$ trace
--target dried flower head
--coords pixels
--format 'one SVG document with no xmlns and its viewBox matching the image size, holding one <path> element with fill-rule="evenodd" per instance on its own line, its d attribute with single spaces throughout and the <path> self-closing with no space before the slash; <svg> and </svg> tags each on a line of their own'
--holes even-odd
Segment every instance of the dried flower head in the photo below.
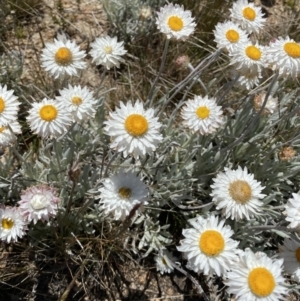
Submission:
<svg viewBox="0 0 300 301">
<path fill-rule="evenodd" d="M 294 149 L 293 147 L 289 146 L 285 146 L 280 150 L 279 155 L 279 157 L 281 161 L 289 161 L 295 157 L 297 153 Z"/>
<path fill-rule="evenodd" d="M 190 59 L 189 56 L 185 55 L 180 55 L 182 56 L 177 57 L 175 61 L 176 67 L 179 69 L 186 69 L 190 63 Z"/>
<path fill-rule="evenodd" d="M 142 6 L 139 10 L 139 15 L 142 20 L 149 20 L 152 16 L 152 8 L 149 6 Z"/>
<path fill-rule="evenodd" d="M 267 101 L 263 110 L 262 113 L 264 115 L 272 114 L 278 110 L 278 98 L 275 98 L 270 95 L 269 94 Z M 254 96 L 254 109 L 259 112 L 264 102 L 266 95 L 266 94 L 267 93 L 263 92 Z"/>
</svg>

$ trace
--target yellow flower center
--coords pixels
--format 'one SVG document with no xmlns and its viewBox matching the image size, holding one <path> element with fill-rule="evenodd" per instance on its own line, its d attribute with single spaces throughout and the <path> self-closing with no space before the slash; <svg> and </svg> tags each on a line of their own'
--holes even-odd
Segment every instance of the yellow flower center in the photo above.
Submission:
<svg viewBox="0 0 300 301">
<path fill-rule="evenodd" d="M 199 240 L 199 247 L 200 249 L 205 255 L 210 256 L 216 256 L 220 254 L 224 249 L 225 245 L 225 242 L 223 237 L 221 233 L 215 230 L 205 230 L 207 231 L 203 232 Z"/>
<path fill-rule="evenodd" d="M 210 109 L 209 109 L 205 106 L 201 106 L 199 107 L 198 107 L 196 111 L 196 115 L 201 119 L 205 119 L 209 117 L 210 113 Z"/>
<path fill-rule="evenodd" d="M 60 47 L 55 54 L 55 62 L 60 65 L 65 66 L 71 64 L 73 60 L 72 52 L 66 47 Z"/>
<path fill-rule="evenodd" d="M 261 57 L 261 52 L 257 47 L 250 45 L 252 46 L 248 46 L 245 51 L 246 55 L 253 60 L 259 60 Z"/>
<path fill-rule="evenodd" d="M 5 129 L 5 127 L 3 126 L 1 127 L 0 128 L 0 133 L 4 131 Z"/>
<path fill-rule="evenodd" d="M 56 119 L 58 112 L 56 108 L 52 105 L 45 105 L 40 109 L 39 113 L 42 120 L 49 122 L 55 119 Z"/>
<path fill-rule="evenodd" d="M 5 100 L 4 102 L 3 98 L 0 97 L 0 113 L 2 113 L 4 111 L 5 107 Z"/>
<path fill-rule="evenodd" d="M 130 188 L 125 187 L 121 187 L 118 192 L 119 196 L 124 199 L 129 199 L 131 195 L 132 192 Z"/>
<path fill-rule="evenodd" d="M 243 14 L 244 18 L 250 21 L 254 21 L 256 17 L 256 13 L 255 10 L 249 7 L 247 7 L 243 9 Z"/>
<path fill-rule="evenodd" d="M 14 225 L 14 223 L 12 219 L 10 218 L 3 218 L 2 221 L 2 228 L 7 230 L 11 229 Z"/>
<path fill-rule="evenodd" d="M 250 185 L 245 181 L 241 180 L 237 180 L 235 181 L 230 183 L 229 188 L 229 193 L 232 198 L 237 202 L 242 204 L 247 203 L 250 199 L 252 195 L 252 191 Z"/>
<path fill-rule="evenodd" d="M 143 135 L 147 132 L 148 128 L 148 122 L 146 118 L 142 115 L 138 114 L 130 114 L 125 121 L 125 128 L 128 133 L 133 136 L 138 137 Z"/>
<path fill-rule="evenodd" d="M 295 42 L 287 42 L 286 44 L 285 42 L 284 48 L 285 52 L 291 57 L 296 58 L 300 58 L 300 45 Z"/>
<path fill-rule="evenodd" d="M 105 53 L 108 54 L 112 54 L 112 50 L 113 50 L 111 46 L 107 45 L 109 46 L 105 46 L 104 49 Z"/>
<path fill-rule="evenodd" d="M 72 104 L 77 106 L 81 105 L 83 101 L 81 97 L 75 96 L 73 97 L 72 98 Z"/>
<path fill-rule="evenodd" d="M 248 281 L 249 287 L 253 294 L 260 298 L 269 296 L 273 291 L 275 287 L 276 283 L 275 282 L 274 277 L 271 272 L 267 269 L 263 267 L 257 267 L 259 268 L 255 268 L 249 273 L 248 277 Z"/>
<path fill-rule="evenodd" d="M 295 250 L 295 255 L 298 262 L 300 262 L 300 246 L 299 248 L 297 248 L 296 252 Z"/>
<path fill-rule="evenodd" d="M 239 33 L 235 30 L 233 29 L 229 29 L 226 33 L 226 37 L 231 43 L 235 43 L 239 41 Z"/>
<path fill-rule="evenodd" d="M 177 16 L 171 16 L 168 20 L 168 24 L 171 29 L 171 30 L 175 31 L 179 31 L 182 30 L 182 29 L 184 25 L 182 18 L 181 18 Z"/>
</svg>

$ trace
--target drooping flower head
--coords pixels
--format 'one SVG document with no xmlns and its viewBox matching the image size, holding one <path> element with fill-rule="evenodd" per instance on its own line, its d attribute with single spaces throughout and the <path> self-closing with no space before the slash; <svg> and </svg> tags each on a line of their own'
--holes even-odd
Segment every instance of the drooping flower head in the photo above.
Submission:
<svg viewBox="0 0 300 301">
<path fill-rule="evenodd" d="M 148 195 L 147 187 L 135 173 L 131 172 L 126 173 L 122 171 L 109 178 L 105 179 L 103 183 L 103 187 L 98 190 L 101 192 L 100 197 L 100 208 L 104 210 L 105 215 L 112 215 L 114 220 L 124 220 L 129 215 L 131 211 L 135 206 L 140 205 L 137 209 L 136 213 L 140 213 L 143 208 L 143 204 L 147 204 L 147 193 Z"/>
<path fill-rule="evenodd" d="M 36 186 L 32 186 L 21 192 L 21 200 L 18 202 L 20 210 L 25 219 L 29 222 L 33 221 L 34 224 L 36 224 L 38 220 L 45 221 L 49 221 L 49 218 L 56 216 L 60 202 L 60 200 L 57 194 L 55 189 L 46 185 L 40 185 Z"/>
<path fill-rule="evenodd" d="M 292 198 L 290 198 L 285 206 L 286 220 L 290 223 L 288 227 L 291 228 L 300 228 L 300 195 L 295 193 L 293 193 L 292 196 Z"/>
<path fill-rule="evenodd" d="M 238 85 L 242 87 L 248 89 L 246 90 L 251 90 L 253 87 L 258 86 L 260 82 L 260 78 L 262 78 L 262 76 L 257 72 L 258 73 L 253 72 L 245 73 L 242 75 L 237 72 L 239 75 L 237 82 Z"/>
<path fill-rule="evenodd" d="M 214 33 L 215 37 L 214 41 L 217 43 L 217 47 L 220 49 L 225 49 L 230 52 L 234 50 L 237 45 L 241 43 L 246 43 L 249 41 L 247 33 L 243 30 L 235 23 L 231 21 L 227 21 L 223 23 L 219 22 L 216 26 Z"/>
<path fill-rule="evenodd" d="M 158 255 L 155 256 L 156 268 L 156 270 L 160 272 L 162 274 L 167 273 L 171 273 L 174 269 L 172 262 L 174 263 L 176 260 L 168 250 L 164 249 L 163 249 L 159 251 Z"/>
<path fill-rule="evenodd" d="M 203 97 L 199 96 L 195 96 L 194 99 L 188 100 L 183 108 L 181 113 L 183 120 L 183 124 L 195 132 L 199 132 L 202 135 L 210 134 L 214 132 L 222 125 L 223 121 L 221 106 L 217 106 L 215 99 L 212 98 L 208 98 L 208 96 Z"/>
<path fill-rule="evenodd" d="M 32 107 L 29 111 L 29 115 L 27 117 L 27 121 L 29 124 L 32 131 L 38 135 L 44 138 L 51 136 L 54 137 L 58 137 L 65 133 L 68 129 L 71 123 L 71 114 L 65 104 L 57 101 L 58 100 L 46 99 L 46 98 L 39 102 L 32 103 Z"/>
<path fill-rule="evenodd" d="M 20 124 L 16 121 L 13 121 L 9 123 L 9 125 L 4 126 L 0 126 L 0 146 L 6 146 L 16 141 L 17 137 L 16 138 L 15 134 L 20 134 L 21 132 L 21 128 Z"/>
<path fill-rule="evenodd" d="M 74 76 L 72 75 L 78 76 L 78 71 L 83 69 L 86 67 L 86 63 L 83 60 L 86 55 L 85 52 L 80 50 L 79 46 L 77 46 L 75 41 L 71 41 L 67 39 L 65 35 L 59 35 L 57 39 L 54 39 L 54 43 L 46 43 L 45 47 L 42 51 L 41 59 L 42 63 L 42 67 L 53 76 L 56 78 L 60 77 L 64 77 L 65 75 Z"/>
<path fill-rule="evenodd" d="M 249 300 L 260 301 L 274 301 L 283 300 L 283 295 L 287 294 L 288 288 L 284 286 L 284 279 L 282 276 L 282 269 L 283 259 L 273 260 L 264 253 L 260 252 L 254 254 L 248 247 L 243 254 L 241 252 L 239 259 L 235 264 L 231 266 L 231 270 L 227 275 L 227 279 L 224 283 L 228 286 L 227 290 L 229 294 L 234 294 L 237 301 Z"/>
<path fill-rule="evenodd" d="M 0 126 L 4 126 L 16 120 L 19 108 L 20 103 L 15 95 L 13 95 L 14 91 L 12 90 L 7 90 L 7 86 L 5 84 L 4 86 L 0 85 Z"/>
<path fill-rule="evenodd" d="M 295 78 L 300 75 L 300 44 L 296 42 L 288 37 L 284 38 L 280 37 L 275 40 L 275 41 L 270 43 L 268 47 L 266 47 L 266 62 L 272 70 L 277 70 L 281 77 L 289 77 Z"/>
<path fill-rule="evenodd" d="M 240 27 L 250 34 L 253 32 L 258 33 L 263 26 L 266 20 L 263 18 L 263 14 L 261 9 L 260 7 L 256 7 L 253 3 L 250 3 L 246 0 L 239 0 L 234 3 L 232 8 L 230 10 L 230 16 L 233 22 L 237 23 Z"/>
<path fill-rule="evenodd" d="M 0 239 L 9 243 L 12 241 L 16 241 L 19 239 L 17 238 L 22 238 L 25 233 L 27 229 L 27 224 L 24 219 L 19 210 L 19 208 L 15 207 L 0 207 Z"/>
<path fill-rule="evenodd" d="M 104 123 L 106 124 L 104 130 L 107 135 L 111 136 L 113 140 L 110 146 L 112 148 L 116 148 L 118 152 L 122 152 L 125 157 L 130 154 L 133 154 L 136 158 L 141 157 L 145 157 L 146 154 L 151 154 L 156 149 L 157 145 L 161 142 L 162 138 L 161 134 L 159 132 L 161 125 L 158 121 L 158 117 L 154 117 L 154 109 L 149 109 L 145 110 L 142 103 L 137 100 L 135 104 L 127 103 L 126 105 L 122 102 L 120 102 L 120 108 L 117 108 L 115 112 L 110 113 L 110 119 Z"/>
<path fill-rule="evenodd" d="M 72 116 L 72 120 L 75 122 L 79 122 L 83 120 L 86 121 L 90 118 L 93 118 L 96 112 L 96 108 L 97 100 L 93 96 L 92 92 L 85 87 L 77 86 L 72 87 L 70 84 L 67 88 L 63 88 L 65 89 L 59 91 L 60 95 L 56 97 L 56 101 L 63 103 L 68 107 L 70 111 Z"/>
<path fill-rule="evenodd" d="M 91 45 L 91 49 L 90 54 L 93 58 L 92 62 L 93 62 L 97 65 L 102 65 L 108 70 L 115 66 L 119 68 L 121 62 L 123 62 L 122 56 L 128 52 L 124 49 L 123 42 L 118 42 L 116 37 L 104 36 L 106 37 L 100 37 L 95 40 Z"/>
<path fill-rule="evenodd" d="M 218 221 L 218 217 L 212 215 L 209 218 L 205 219 L 200 216 L 194 219 L 189 220 L 189 222 L 193 228 L 183 229 L 183 234 L 185 238 L 181 241 L 181 246 L 176 247 L 179 251 L 183 252 L 188 261 L 187 267 L 198 273 L 202 272 L 206 275 L 211 275 L 215 273 L 217 276 L 225 275 L 227 271 L 231 269 L 231 265 L 236 258 L 238 242 L 231 239 L 233 232 L 229 226 L 224 226 L 225 220 Z"/>
<path fill-rule="evenodd" d="M 166 35 L 168 39 L 173 38 L 179 40 L 186 40 L 194 32 L 196 25 L 190 11 L 188 10 L 184 10 L 183 6 L 177 5 L 179 4 L 174 4 L 170 3 L 160 8 L 160 11 L 156 14 L 158 15 L 156 21 L 157 26 L 160 31 Z"/>
<path fill-rule="evenodd" d="M 260 185 L 262 184 L 254 179 L 254 175 L 249 173 L 245 166 L 244 171 L 239 165 L 237 170 L 232 170 L 225 167 L 225 172 L 218 173 L 216 178 L 213 179 L 214 183 L 211 187 L 212 191 L 211 195 L 218 209 L 222 209 L 223 215 L 227 218 L 231 217 L 231 219 L 239 220 L 244 218 L 249 219 L 259 212 L 263 203 L 259 200 L 266 195 L 260 193 L 265 188 Z"/>
<path fill-rule="evenodd" d="M 293 239 L 284 239 L 284 244 L 279 246 L 279 251 L 278 256 L 284 260 L 283 264 L 285 272 L 289 274 L 294 281 L 300 282 L 300 243 L 297 241 Z"/>
</svg>

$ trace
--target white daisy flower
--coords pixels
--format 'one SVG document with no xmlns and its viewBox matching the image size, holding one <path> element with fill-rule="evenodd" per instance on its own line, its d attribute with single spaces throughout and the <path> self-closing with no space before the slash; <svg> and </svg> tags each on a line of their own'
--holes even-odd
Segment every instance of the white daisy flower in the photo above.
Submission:
<svg viewBox="0 0 300 301">
<path fill-rule="evenodd" d="M 236 24 L 231 21 L 227 21 L 223 23 L 219 22 L 216 26 L 214 32 L 215 37 L 214 41 L 216 42 L 219 49 L 224 48 L 228 50 L 226 51 L 231 51 L 240 43 L 246 43 L 249 41 L 247 33 L 243 30 Z"/>
<path fill-rule="evenodd" d="M 89 119 L 89 118 L 93 118 L 96 112 L 96 108 L 97 100 L 93 97 L 93 93 L 89 91 L 86 87 L 80 88 L 82 87 L 78 85 L 73 87 L 69 84 L 68 88 L 64 88 L 64 89 L 59 91 L 60 96 L 56 97 L 56 100 L 63 103 L 70 109 L 72 117 L 74 122 L 78 122 Z"/>
<path fill-rule="evenodd" d="M 20 134 L 21 132 L 21 128 L 20 124 L 16 121 L 12 121 L 9 123 L 9 127 L 8 125 L 0 127 L 0 146 L 6 146 L 16 141 L 17 138 L 16 138 L 15 134 Z"/>
<path fill-rule="evenodd" d="M 167 37 L 167 39 L 173 38 L 179 40 L 186 40 L 194 32 L 196 25 L 190 11 L 189 10 L 185 11 L 183 6 L 176 4 L 169 3 L 163 7 L 162 6 L 157 14 L 158 15 L 156 21 L 157 26 L 161 33 L 164 33 Z"/>
<path fill-rule="evenodd" d="M 14 91 L 12 90 L 7 90 L 7 86 L 5 84 L 4 86 L 0 85 L 0 125 L 4 125 L 4 126 L 15 120 L 16 120 L 19 108 L 20 103 L 21 102 L 17 101 L 17 97 L 13 95 Z"/>
<path fill-rule="evenodd" d="M 248 247 L 243 254 L 242 252 L 239 259 L 235 264 L 231 266 L 231 272 L 228 272 L 225 283 L 228 287 L 227 292 L 230 294 L 234 294 L 237 301 L 249 300 L 258 301 L 276 301 L 285 299 L 281 296 L 287 294 L 288 288 L 284 286 L 284 279 L 281 274 L 282 270 L 283 259 L 273 260 L 264 253 L 260 252 L 254 254 Z"/>
<path fill-rule="evenodd" d="M 75 41 L 71 41 L 66 38 L 65 35 L 59 35 L 57 39 L 54 39 L 54 43 L 46 43 L 41 55 L 42 67 L 48 72 L 56 78 L 66 76 L 64 75 L 74 76 L 72 75 L 78 76 L 78 71 L 84 69 L 86 66 L 86 62 L 82 61 L 86 55 L 85 51 L 80 50 L 79 46 L 77 46 Z"/>
<path fill-rule="evenodd" d="M 265 50 L 266 54 L 266 63 L 274 70 L 278 70 L 279 75 L 283 77 L 291 76 L 293 78 L 297 78 L 300 74 L 300 44 L 296 42 L 288 37 L 284 38 L 280 37 L 269 45 Z"/>
<path fill-rule="evenodd" d="M 237 170 L 233 170 L 226 168 L 224 173 L 222 172 L 218 173 L 216 178 L 213 179 L 214 183 L 211 187 L 213 189 L 211 195 L 218 209 L 222 209 L 223 215 L 227 218 L 231 217 L 231 219 L 239 220 L 244 218 L 249 219 L 254 216 L 260 211 L 260 207 L 263 203 L 259 199 L 263 198 L 265 195 L 260 193 L 264 187 L 262 187 L 260 182 L 256 181 L 253 174 L 249 174 L 245 166 L 244 171 L 239 165 Z"/>
<path fill-rule="evenodd" d="M 28 188 L 21 193 L 21 200 L 18 202 L 20 210 L 25 219 L 29 222 L 33 221 L 34 224 L 36 224 L 38 220 L 49 221 L 49 217 L 53 217 L 56 216 L 59 204 L 60 204 L 60 200 L 57 194 L 55 189 L 45 185 L 40 185 L 38 186 L 33 186 Z"/>
<path fill-rule="evenodd" d="M 288 239 L 286 238 L 283 245 L 279 245 L 279 251 L 278 255 L 279 257 L 284 259 L 284 264 L 283 262 L 285 272 L 291 275 L 292 280 L 299 282 L 300 282 L 300 243 L 297 241 L 292 239 Z"/>
<path fill-rule="evenodd" d="M 199 132 L 202 135 L 210 134 L 214 132 L 222 125 L 223 121 L 221 106 L 217 106 L 215 99 L 211 98 L 208 98 L 208 96 L 203 97 L 199 96 L 195 96 L 194 98 L 187 101 L 185 106 L 182 108 L 181 115 L 183 119 L 183 124 L 195 132 Z"/>
<path fill-rule="evenodd" d="M 120 63 L 121 62 L 125 61 L 120 57 L 127 53 L 128 52 L 124 49 L 123 42 L 118 42 L 116 37 L 111 38 L 110 36 L 105 36 L 107 37 L 103 37 L 97 38 L 91 45 L 92 50 L 91 48 L 90 54 L 93 58 L 92 62 L 95 62 L 96 65 L 102 65 L 108 70 L 113 67 L 115 66 L 119 69 Z"/>
<path fill-rule="evenodd" d="M 265 115 L 270 114 L 272 114 L 278 110 L 278 99 L 277 97 L 275 98 L 270 95 L 269 95 L 265 105 L 264 109 L 262 113 Z M 266 94 L 267 93 L 263 92 L 259 94 L 257 94 L 254 98 L 254 109 L 259 112 L 264 102 L 266 95 Z"/>
<path fill-rule="evenodd" d="M 156 270 L 160 272 L 162 274 L 167 273 L 171 273 L 174 269 L 172 262 L 175 263 L 176 259 L 176 258 L 172 256 L 172 255 L 168 250 L 164 249 L 162 249 L 158 254 L 155 258 L 156 266 Z"/>
<path fill-rule="evenodd" d="M 131 172 L 124 173 L 122 171 L 117 174 L 109 178 L 105 179 L 103 183 L 103 187 L 98 190 L 101 192 L 100 199 L 101 197 L 100 204 L 101 204 L 100 208 L 104 210 L 104 215 L 113 215 L 114 220 L 125 220 L 128 215 L 130 214 L 131 210 L 139 206 L 136 212 L 139 213 L 143 210 L 143 205 L 148 204 L 147 199 L 147 193 L 148 195 L 147 187 L 135 173 Z"/>
<path fill-rule="evenodd" d="M 260 74 L 252 72 L 247 74 L 239 75 L 237 82 L 237 84 L 241 87 L 248 89 L 246 90 L 250 90 L 254 87 L 257 87 L 260 83 L 260 78 L 262 78 L 262 76 Z"/>
<path fill-rule="evenodd" d="M 291 228 L 300 228 L 300 195 L 295 193 L 292 194 L 293 197 L 289 199 L 285 207 L 285 209 L 286 209 L 284 213 L 287 215 L 286 220 L 290 223 L 288 227 Z"/>
<path fill-rule="evenodd" d="M 110 119 L 105 122 L 106 126 L 104 130 L 106 134 L 112 137 L 113 141 L 110 146 L 111 148 L 115 148 L 125 156 L 132 153 L 136 158 L 140 157 L 145 157 L 146 153 L 151 154 L 156 148 L 156 147 L 163 139 L 161 135 L 158 131 L 162 124 L 158 122 L 158 118 L 154 116 L 154 110 L 152 109 L 145 110 L 142 103 L 137 100 L 135 104 L 127 103 L 126 105 L 122 102 L 120 102 L 120 108 L 117 108 L 115 112 L 110 113 Z"/>
<path fill-rule="evenodd" d="M 19 210 L 17 207 L 0 207 L 0 239 L 9 243 L 12 241 L 16 241 L 19 239 L 17 238 L 22 238 L 25 233 L 25 230 L 27 230 L 27 224 L 26 224 L 24 219 Z"/>
<path fill-rule="evenodd" d="M 235 241 L 230 238 L 234 233 L 228 225 L 224 226 L 225 220 L 218 221 L 218 217 L 211 215 L 209 218 L 205 219 L 198 215 L 195 219 L 188 220 L 193 227 L 188 229 L 183 229 L 183 234 L 185 238 L 181 242 L 181 246 L 177 247 L 179 251 L 183 252 L 188 261 L 187 267 L 198 273 L 202 272 L 206 275 L 211 275 L 215 273 L 219 276 L 224 275 L 230 268 L 238 252 L 237 247 L 239 242 Z"/>
<path fill-rule="evenodd" d="M 65 133 L 68 129 L 70 125 L 71 121 L 71 116 L 69 111 L 65 104 L 54 100 L 45 98 L 41 102 L 37 103 L 38 102 L 32 103 L 32 107 L 29 111 L 29 115 L 26 119 L 29 124 L 32 131 L 38 135 L 44 138 L 51 136 L 54 137 L 58 137 Z"/>
<path fill-rule="evenodd" d="M 229 54 L 231 60 L 230 65 L 233 65 L 238 72 L 242 75 L 251 76 L 255 76 L 257 75 L 261 76 L 261 71 L 264 66 L 265 68 L 265 54 L 263 46 L 257 44 L 253 45 L 250 41 L 245 43 L 239 43 Z"/>
<path fill-rule="evenodd" d="M 250 3 L 246 0 L 237 0 L 239 1 L 235 2 L 230 10 L 230 16 L 232 20 L 236 23 L 249 34 L 253 32 L 254 32 L 258 33 L 261 28 L 263 27 L 266 20 L 263 18 L 263 14 L 262 11 L 260 7 L 255 7 L 253 3 Z"/>
</svg>

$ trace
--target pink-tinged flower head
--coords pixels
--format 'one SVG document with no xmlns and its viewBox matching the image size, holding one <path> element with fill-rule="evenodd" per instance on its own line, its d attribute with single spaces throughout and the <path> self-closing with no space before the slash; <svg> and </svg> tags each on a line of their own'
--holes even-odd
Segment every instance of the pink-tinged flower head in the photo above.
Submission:
<svg viewBox="0 0 300 301">
<path fill-rule="evenodd" d="M 28 222 L 33 221 L 34 224 L 36 224 L 38 220 L 47 221 L 49 220 L 49 217 L 54 217 L 57 213 L 60 201 L 58 197 L 55 189 L 45 185 L 38 186 L 34 186 L 30 187 L 22 192 L 21 196 L 21 200 L 18 202 L 20 206 L 19 207 L 23 215 Z"/>
</svg>

